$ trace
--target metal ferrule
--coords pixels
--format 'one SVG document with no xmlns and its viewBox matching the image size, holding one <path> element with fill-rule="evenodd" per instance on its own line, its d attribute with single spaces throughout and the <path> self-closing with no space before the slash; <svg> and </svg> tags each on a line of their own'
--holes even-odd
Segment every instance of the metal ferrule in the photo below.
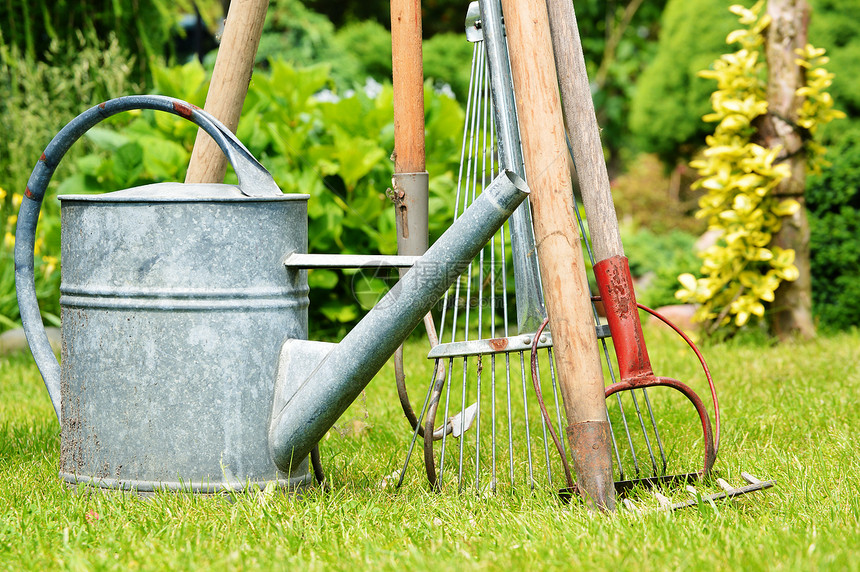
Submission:
<svg viewBox="0 0 860 572">
<path fill-rule="evenodd" d="M 429 204 L 428 200 L 429 176 L 428 171 L 409 173 L 395 173 L 392 178 L 392 197 L 396 210 L 396 220 L 398 251 L 398 255 L 420 256 L 427 250 L 429 239 Z"/>
<path fill-rule="evenodd" d="M 612 457 L 609 450 L 611 446 L 611 429 L 608 421 L 587 421 L 569 425 L 567 430 L 577 481 L 577 488 L 589 507 L 604 510 L 613 511 L 615 507 L 615 492 L 612 468 Z"/>
<path fill-rule="evenodd" d="M 409 334 L 516 208 L 528 195 L 527 186 L 521 178 L 509 171 L 503 171 L 388 293 L 342 341 L 334 347 L 311 374 L 307 375 L 308 363 L 291 370 L 301 380 L 293 396 L 275 396 L 275 404 L 284 403 L 283 407 L 273 411 L 269 438 L 275 465 L 288 472 L 294 463 L 304 458 L 360 393 Z"/>
</svg>

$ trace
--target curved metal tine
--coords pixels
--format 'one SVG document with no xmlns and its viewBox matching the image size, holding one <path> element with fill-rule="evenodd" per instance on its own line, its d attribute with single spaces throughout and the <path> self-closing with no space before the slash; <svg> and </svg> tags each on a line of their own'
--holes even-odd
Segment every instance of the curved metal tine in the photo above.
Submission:
<svg viewBox="0 0 860 572">
<path fill-rule="evenodd" d="M 620 394 L 619 392 L 616 395 L 620 415 L 630 450 L 634 466 L 634 471 L 637 476 L 640 474 L 638 460 Z M 593 268 L 595 260 L 584 222 L 578 208 L 578 203 L 574 194 L 574 211 L 580 228 L 581 236 L 585 237 L 584 241 L 590 262 Z M 610 420 L 610 434 L 619 470 L 619 480 L 625 480 L 624 468 L 621 458 L 620 453 L 609 416 L 608 405 L 607 407 L 607 419 Z M 612 383 L 616 382 L 615 374 L 608 350 L 608 346 L 605 339 L 601 339 L 602 348 L 604 356 L 604 360 L 607 365 Z M 596 324 L 599 322 L 599 315 L 594 302 L 592 302 L 592 309 Z M 568 148 L 570 153 L 570 146 L 568 140 Z"/>
<path fill-rule="evenodd" d="M 411 456 L 413 452 L 416 441 L 426 413 L 432 391 L 435 384 L 441 358 L 437 358 L 434 362 L 434 367 L 430 382 L 430 386 L 419 414 L 417 418 L 417 422 L 409 445 L 404 463 L 395 488 L 399 489 L 402 485 Z"/>
<path fill-rule="evenodd" d="M 546 422 L 542 414 L 540 416 L 543 437 L 545 458 L 549 486 L 552 486 L 552 474 L 550 454 L 548 443 Z M 539 358 L 536 362 L 536 366 L 537 380 L 541 379 L 540 373 Z"/>
<path fill-rule="evenodd" d="M 551 346 L 548 350 L 548 354 L 551 380 L 555 403 L 556 414 L 558 427 L 558 434 L 563 436 L 564 430 L 560 410 L 560 401 L 558 395 L 558 390 L 554 366 L 554 358 Z M 567 455 L 566 450 L 565 439 L 561 438 L 561 442 L 562 450 L 566 456 Z"/>
</svg>

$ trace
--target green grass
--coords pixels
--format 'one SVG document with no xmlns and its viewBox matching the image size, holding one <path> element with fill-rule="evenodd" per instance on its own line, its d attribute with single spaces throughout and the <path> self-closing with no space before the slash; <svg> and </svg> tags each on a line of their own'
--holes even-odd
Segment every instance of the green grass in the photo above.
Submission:
<svg viewBox="0 0 860 572">
<path fill-rule="evenodd" d="M 778 481 L 776 488 L 743 497 L 735 502 L 704 505 L 672 514 L 651 510 L 639 515 L 621 509 L 615 515 L 595 515 L 578 506 L 565 506 L 543 488 L 532 494 L 521 487 L 505 488 L 495 495 L 427 491 L 419 458 L 414 457 L 400 492 L 379 483 L 402 465 L 410 432 L 397 404 L 390 364 L 322 442 L 321 451 L 332 490 L 312 488 L 299 495 L 246 494 L 218 498 L 160 493 L 146 500 L 131 495 L 68 493 L 58 478 L 59 430 L 36 368 L 24 357 L 0 359 L 0 569 L 224 569 L 228 570 L 283 569 L 629 569 L 860 570 L 860 469 L 856 436 L 860 430 L 860 332 L 819 339 L 811 343 L 773 347 L 733 344 L 705 348 L 720 393 L 724 426 L 717 474 L 738 486 L 741 470 Z M 647 333 L 656 373 L 695 381 L 697 391 L 705 392 L 689 354 L 669 338 Z M 420 403 L 427 370 L 424 342 L 411 342 L 407 350 L 413 401 Z M 657 502 L 645 495 L 636 501 L 641 508 L 657 508 Z"/>
</svg>

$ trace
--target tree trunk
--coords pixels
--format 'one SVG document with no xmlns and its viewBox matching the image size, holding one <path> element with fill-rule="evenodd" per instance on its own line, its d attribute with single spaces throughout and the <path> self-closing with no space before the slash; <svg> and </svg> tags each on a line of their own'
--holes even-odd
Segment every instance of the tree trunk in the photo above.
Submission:
<svg viewBox="0 0 860 572">
<path fill-rule="evenodd" d="M 811 282 L 809 256 L 809 228 L 804 199 L 806 164 L 803 136 L 797 124 L 797 111 L 802 100 L 795 91 L 805 83 L 804 70 L 794 62 L 798 57 L 794 51 L 804 47 L 807 42 L 809 7 L 805 0 L 768 0 L 767 11 L 773 20 L 767 30 L 766 43 L 768 113 L 758 125 L 760 142 L 766 148 L 781 146 L 783 150 L 780 155 L 790 166 L 791 175 L 782 181 L 773 191 L 778 199 L 793 198 L 802 206 L 794 215 L 783 219 L 781 228 L 773 237 L 771 245 L 795 251 L 795 264 L 799 271 L 799 278 L 792 282 L 783 282 L 776 291 L 770 318 L 771 330 L 781 339 L 797 336 L 806 339 L 816 336 L 812 314 Z"/>
</svg>

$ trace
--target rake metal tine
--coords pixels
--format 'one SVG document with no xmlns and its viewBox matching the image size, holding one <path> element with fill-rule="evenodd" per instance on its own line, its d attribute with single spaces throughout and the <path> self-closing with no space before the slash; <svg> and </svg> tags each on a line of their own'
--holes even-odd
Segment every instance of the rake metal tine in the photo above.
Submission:
<svg viewBox="0 0 860 572">
<path fill-rule="evenodd" d="M 506 352 L 505 356 L 506 368 L 506 384 L 507 406 L 508 436 L 509 468 L 509 472 L 512 487 L 514 484 L 514 470 L 513 447 L 512 415 L 510 373 L 510 356 Z"/>
<path fill-rule="evenodd" d="M 734 488 L 722 479 L 717 480 L 724 492 L 701 496 L 701 500 L 711 503 L 715 501 L 726 499 L 733 499 L 739 496 L 773 487 L 777 481 L 762 481 L 746 473 L 740 473 L 749 484 L 738 488 Z M 694 500 L 673 504 L 671 509 L 676 510 L 697 505 L 700 501 L 699 496 Z M 751 479 L 756 482 L 750 482 Z"/>
<path fill-rule="evenodd" d="M 464 127 L 461 146 L 461 150 L 457 181 L 457 188 L 455 197 L 454 218 L 456 219 L 459 215 L 459 209 L 462 186 L 463 168 L 466 163 L 465 159 L 469 130 Z M 469 118 L 472 107 L 472 100 L 473 94 L 477 88 L 475 84 L 475 74 L 478 57 L 480 52 L 478 44 L 473 45 L 473 54 L 470 72 L 470 77 L 466 107 L 466 117 Z M 447 312 L 449 305 L 452 288 L 445 291 L 442 309 L 438 339 L 441 341 L 443 338 Z M 455 326 L 452 326 L 452 342 L 454 333 Z"/>
<path fill-rule="evenodd" d="M 496 374 L 495 369 L 496 355 L 491 353 L 491 420 L 492 442 L 492 491 L 495 492 L 497 480 L 497 446 L 496 423 Z"/>
<path fill-rule="evenodd" d="M 656 420 L 654 414 L 648 394 L 647 389 L 643 388 L 642 390 L 650 417 L 651 422 L 654 434 L 658 447 L 662 463 L 662 470 L 661 474 L 665 474 L 667 467 L 667 460 L 657 426 Z"/>
<path fill-rule="evenodd" d="M 459 442 L 459 460 L 458 481 L 459 487 L 462 491 L 463 483 L 463 459 L 465 439 L 465 427 L 466 415 L 462 414 L 460 417 L 460 436 L 458 440 Z M 462 399 L 461 412 L 465 413 L 466 405 L 466 392 L 468 372 L 468 360 L 464 356 L 463 363 Z"/>
<path fill-rule="evenodd" d="M 482 357 L 480 354 L 477 358 L 477 401 L 478 407 L 475 443 L 475 491 L 480 492 L 481 410 L 481 391 Z M 484 77 L 484 115 L 482 139 L 483 143 L 481 177 L 481 187 L 486 188 L 487 158 L 492 154 L 492 139 L 489 143 L 490 152 L 488 154 L 487 117 L 487 111 L 492 104 L 487 84 L 489 80 L 488 76 L 485 72 Z M 482 247 L 479 257 L 478 311 L 478 339 L 483 339 L 484 273 L 484 258 L 486 249 Z M 489 247 L 492 253 L 494 242 L 491 238 Z M 490 288 L 492 296 L 493 285 L 491 280 Z"/>
<path fill-rule="evenodd" d="M 481 385 L 482 363 L 482 356 L 477 356 L 477 420 L 475 446 L 475 489 L 477 493 L 480 489 L 480 456 L 481 426 Z"/>
<path fill-rule="evenodd" d="M 526 441 L 528 464 L 529 485 L 532 490 L 534 487 L 533 459 L 531 445 L 529 417 L 528 412 L 528 401 L 526 385 L 526 379 L 524 359 L 524 352 L 519 351 L 520 361 L 520 365 L 522 385 L 524 418 L 526 427 Z"/>
<path fill-rule="evenodd" d="M 508 432 L 509 471 L 511 483 L 512 487 L 514 483 L 513 435 L 512 418 L 511 386 L 510 365 L 510 355 L 505 352 L 507 410 Z M 503 312 L 502 327 L 505 337 L 509 336 L 508 327 L 508 308 L 506 292 L 507 292 L 507 271 L 505 249 L 505 238 L 504 225 L 500 230 L 500 251 L 502 290 L 503 294 L 502 299 L 502 306 Z"/>
<path fill-rule="evenodd" d="M 650 441 L 642 414 L 634 391 L 629 391 L 630 395 L 632 398 L 634 406 L 646 444 L 646 448 L 648 452 L 654 473 L 656 475 L 658 474 L 658 470 Z"/>
<path fill-rule="evenodd" d="M 615 437 L 614 430 L 612 426 L 611 420 L 610 420 L 609 427 L 609 432 L 619 471 L 619 479 L 624 481 L 624 473 L 620 458 L 620 454 L 617 442 Z M 607 406 L 606 410 L 607 420 L 610 419 L 608 406 Z"/>
<path fill-rule="evenodd" d="M 491 416 L 492 468 L 492 490 L 494 493 L 497 480 L 496 469 L 497 471 L 497 444 L 496 421 L 496 355 L 491 353 Z M 496 335 L 496 297 L 495 286 L 496 274 L 495 255 L 496 237 L 491 238 L 490 261 L 490 297 L 491 319 L 490 323 L 491 335 L 494 339 Z"/>
</svg>

